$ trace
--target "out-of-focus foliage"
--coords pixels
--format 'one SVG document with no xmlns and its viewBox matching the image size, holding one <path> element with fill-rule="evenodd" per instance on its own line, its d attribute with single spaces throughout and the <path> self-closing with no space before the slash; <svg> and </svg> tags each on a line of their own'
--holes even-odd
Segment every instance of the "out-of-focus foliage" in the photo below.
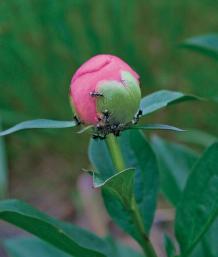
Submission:
<svg viewBox="0 0 218 257">
<path fill-rule="evenodd" d="M 7 160 L 6 156 L 5 149 L 4 139 L 0 137 L 0 199 L 6 197 L 7 193 L 7 189 L 8 183 Z M 1 120 L 0 122 L 0 129 L 1 127 Z"/>
<path fill-rule="evenodd" d="M 159 89 L 172 89 L 207 97 L 218 95 L 217 82 L 217 70 L 218 64 L 208 58 L 176 48 L 178 44 L 188 37 L 197 34 L 216 31 L 218 19 L 214 1 L 210 0 L 196 1 L 175 1 L 169 0 L 161 1 L 129 0 L 123 1 L 113 0 L 109 1 L 105 0 L 64 0 L 60 1 L 56 0 L 12 0 L 0 2 L 0 114 L 5 126 L 14 124 L 19 121 L 36 118 L 70 119 L 72 114 L 68 100 L 68 87 L 72 75 L 78 66 L 93 55 L 100 53 L 111 53 L 119 56 L 129 63 L 140 75 L 144 94 Z M 213 111 L 215 107 L 205 102 L 199 109 L 194 102 L 186 107 L 183 105 L 154 117 L 156 122 L 169 122 L 177 117 L 177 123 L 191 127 L 209 128 L 215 135 L 218 129 L 217 114 Z M 72 132 L 61 133 L 49 132 L 50 144 L 62 146 L 61 150 L 73 151 L 72 140 Z M 15 136 L 16 146 L 19 151 L 19 145 L 30 145 L 27 138 L 31 137 L 31 144 L 39 145 L 45 138 L 41 139 L 43 134 L 35 133 L 25 135 L 25 139 L 21 136 Z M 78 140 L 74 137 L 74 143 Z"/>
<path fill-rule="evenodd" d="M 186 39 L 181 45 L 182 47 L 190 49 L 209 56 L 217 59 L 218 57 L 218 34 L 211 34 L 207 35 L 202 35 Z"/>
</svg>

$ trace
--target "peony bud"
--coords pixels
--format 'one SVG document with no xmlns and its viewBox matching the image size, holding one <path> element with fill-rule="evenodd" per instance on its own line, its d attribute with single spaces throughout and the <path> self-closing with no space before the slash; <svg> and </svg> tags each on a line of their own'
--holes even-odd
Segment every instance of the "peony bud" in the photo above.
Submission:
<svg viewBox="0 0 218 257">
<path fill-rule="evenodd" d="M 139 107 L 141 97 L 141 93 L 139 85 L 139 75 L 129 67 L 126 63 L 116 56 L 108 55 L 97 55 L 86 62 L 78 69 L 72 79 L 70 89 L 70 100 L 77 117 L 82 123 L 87 124 L 97 125 L 101 124 L 102 126 L 110 124 L 111 126 L 129 123 L 134 117 Z"/>
</svg>

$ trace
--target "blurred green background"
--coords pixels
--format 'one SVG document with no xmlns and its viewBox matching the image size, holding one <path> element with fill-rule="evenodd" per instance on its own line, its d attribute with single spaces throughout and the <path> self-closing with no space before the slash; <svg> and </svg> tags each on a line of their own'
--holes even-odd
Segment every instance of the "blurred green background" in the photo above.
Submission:
<svg viewBox="0 0 218 257">
<path fill-rule="evenodd" d="M 94 55 L 101 53 L 108 53 L 120 56 L 132 66 L 140 75 L 144 95 L 159 89 L 168 89 L 190 93 L 205 97 L 211 97 L 218 96 L 218 62 L 205 56 L 180 48 L 179 44 L 188 37 L 196 35 L 217 32 L 218 18 L 218 2 L 213 0 L 185 0 L 181 1 L 171 0 L 100 0 L 1 0 L 0 5 L 0 117 L 3 129 L 25 119 L 46 118 L 67 120 L 72 118 L 72 114 L 68 99 L 69 83 L 74 72 L 83 62 Z M 52 131 L 24 131 L 6 138 L 6 150 L 9 163 L 10 179 L 9 188 L 10 196 L 36 202 L 37 194 L 41 201 L 52 191 L 56 191 L 56 185 L 65 193 L 59 197 L 61 202 L 72 189 L 75 179 L 81 168 L 89 167 L 86 151 L 89 135 L 75 135 L 71 129 Z M 218 119 L 217 104 L 209 102 L 193 102 L 171 107 L 148 117 L 146 121 L 169 123 L 178 127 L 200 129 L 212 134 L 218 135 Z M 54 201 L 49 198 L 47 202 Z"/>
</svg>

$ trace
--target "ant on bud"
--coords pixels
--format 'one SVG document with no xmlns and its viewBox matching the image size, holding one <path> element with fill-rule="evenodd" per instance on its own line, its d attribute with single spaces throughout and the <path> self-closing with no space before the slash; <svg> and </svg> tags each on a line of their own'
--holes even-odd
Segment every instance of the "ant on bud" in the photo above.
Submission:
<svg viewBox="0 0 218 257">
<path fill-rule="evenodd" d="M 74 114 L 74 119 L 77 125 L 80 125 L 81 123 L 81 122 L 77 116 L 75 115 Z"/>
<path fill-rule="evenodd" d="M 93 139 L 101 139 L 101 140 L 105 139 L 107 135 L 111 133 L 115 135 L 116 137 L 120 136 L 120 132 L 124 130 L 126 126 L 124 125 L 126 124 L 111 124 L 110 121 L 111 114 L 107 109 L 103 111 L 102 112 L 100 117 L 98 117 L 99 123 L 97 123 L 93 136 L 92 135 Z M 141 115 L 141 112 L 139 112 L 139 115 Z"/>
<path fill-rule="evenodd" d="M 102 94 L 98 92 L 92 91 L 94 92 L 90 92 L 89 95 L 92 97 L 103 97 L 103 94 Z"/>
<path fill-rule="evenodd" d="M 138 123 L 140 117 L 143 113 L 142 110 L 139 110 L 135 117 L 133 118 L 132 123 L 133 125 L 134 123 L 134 125 Z"/>
<path fill-rule="evenodd" d="M 103 119 L 105 123 L 109 123 L 110 114 L 108 110 L 106 110 L 102 112 L 103 114 Z"/>
<path fill-rule="evenodd" d="M 111 126 L 112 133 L 116 136 L 119 136 L 120 134 L 119 126 L 118 125 L 115 125 Z"/>
</svg>

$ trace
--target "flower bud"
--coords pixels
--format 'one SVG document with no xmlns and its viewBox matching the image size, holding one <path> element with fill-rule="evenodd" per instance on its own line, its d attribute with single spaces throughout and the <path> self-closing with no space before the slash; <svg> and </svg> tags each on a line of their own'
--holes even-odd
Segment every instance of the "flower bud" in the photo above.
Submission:
<svg viewBox="0 0 218 257">
<path fill-rule="evenodd" d="M 72 79 L 70 89 L 70 100 L 77 117 L 82 123 L 96 125 L 100 123 L 103 125 L 106 124 L 115 125 L 124 124 L 131 122 L 139 107 L 141 97 L 141 93 L 139 85 L 139 75 L 129 67 L 130 66 L 116 56 L 108 55 L 97 55 L 86 62 L 78 69 Z"/>
</svg>

